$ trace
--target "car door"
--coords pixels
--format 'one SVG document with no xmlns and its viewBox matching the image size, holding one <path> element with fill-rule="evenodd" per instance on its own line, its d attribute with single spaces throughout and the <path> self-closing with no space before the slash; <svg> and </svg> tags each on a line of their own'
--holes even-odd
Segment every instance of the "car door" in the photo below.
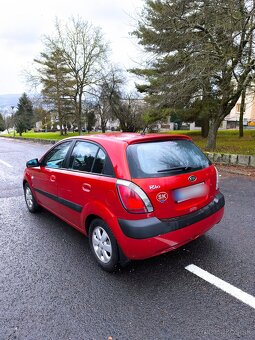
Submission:
<svg viewBox="0 0 255 340">
<path fill-rule="evenodd" d="M 45 207 L 45 208 L 58 215 L 60 210 L 61 204 L 58 199 L 58 185 L 59 175 L 64 168 L 65 160 L 67 154 L 71 145 L 72 141 L 66 141 L 57 145 L 50 150 L 43 158 L 40 162 L 42 166 L 33 169 L 31 175 L 33 188 L 34 188 L 39 204 Z"/>
<path fill-rule="evenodd" d="M 82 213 L 85 206 L 90 202 L 98 200 L 103 202 L 105 194 L 109 187 L 115 183 L 113 169 L 110 161 L 105 151 L 102 150 L 98 144 L 86 141 L 77 141 L 70 156 L 68 169 L 61 172 L 59 179 L 59 190 L 58 192 L 59 198 L 63 203 L 61 210 L 62 217 L 69 223 L 79 229 L 83 228 L 83 217 Z"/>
</svg>

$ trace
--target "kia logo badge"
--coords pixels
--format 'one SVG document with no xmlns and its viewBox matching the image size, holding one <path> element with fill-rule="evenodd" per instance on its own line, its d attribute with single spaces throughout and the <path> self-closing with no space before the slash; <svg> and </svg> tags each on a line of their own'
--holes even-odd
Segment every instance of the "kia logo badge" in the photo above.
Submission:
<svg viewBox="0 0 255 340">
<path fill-rule="evenodd" d="M 196 181 L 197 177 L 195 176 L 191 176 L 187 179 L 191 182 L 192 182 Z"/>
</svg>

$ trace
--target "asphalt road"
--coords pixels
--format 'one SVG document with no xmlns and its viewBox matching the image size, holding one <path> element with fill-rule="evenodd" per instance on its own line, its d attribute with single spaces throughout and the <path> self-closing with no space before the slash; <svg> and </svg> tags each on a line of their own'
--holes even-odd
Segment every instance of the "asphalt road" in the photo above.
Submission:
<svg viewBox="0 0 255 340">
<path fill-rule="evenodd" d="M 45 210 L 35 216 L 26 210 L 21 183 L 24 166 L 26 160 L 42 155 L 49 146 L 0 138 L 0 145 L 0 295 L 0 340 L 29 339 L 33 340 L 58 339 L 89 339 L 102 340 L 112 336 L 113 340 L 118 339 L 214 339 L 255 339 L 255 309 L 186 270 L 186 266 L 193 264 L 203 269 L 254 297 L 255 289 L 255 180 L 244 176 L 222 174 L 220 185 L 226 199 L 226 211 L 222 221 L 204 236 L 176 251 L 149 260 L 135 262 L 115 274 L 109 274 L 101 270 L 95 263 L 89 250 L 88 241 L 85 237 Z"/>
</svg>

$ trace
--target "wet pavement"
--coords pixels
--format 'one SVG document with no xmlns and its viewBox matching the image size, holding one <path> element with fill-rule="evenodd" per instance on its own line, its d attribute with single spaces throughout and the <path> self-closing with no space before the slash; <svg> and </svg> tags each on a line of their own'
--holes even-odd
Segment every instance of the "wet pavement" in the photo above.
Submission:
<svg viewBox="0 0 255 340">
<path fill-rule="evenodd" d="M 109 274 L 103 271 L 96 265 L 90 252 L 87 238 L 45 210 L 38 214 L 30 214 L 25 207 L 22 188 L 22 178 L 25 161 L 40 156 L 51 146 L 0 138 L 0 145 L 0 305 L 0 340 L 25 339 L 37 340 L 54 339 L 106 339 L 110 336 L 114 339 L 213 339 L 255 339 L 255 310 L 207 282 L 184 269 L 187 265 L 194 264 L 251 295 L 255 295 L 255 179 L 221 171 L 220 185 L 226 199 L 226 207 L 224 219 L 204 236 L 173 252 L 149 260 L 133 262 L 127 267 L 114 274 Z"/>
</svg>

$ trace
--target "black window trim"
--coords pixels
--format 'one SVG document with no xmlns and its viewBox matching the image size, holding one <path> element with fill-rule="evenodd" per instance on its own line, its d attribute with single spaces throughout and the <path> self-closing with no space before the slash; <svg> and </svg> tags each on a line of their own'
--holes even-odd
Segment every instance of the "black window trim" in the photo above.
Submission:
<svg viewBox="0 0 255 340">
<path fill-rule="evenodd" d="M 116 175 L 114 171 L 114 166 L 113 168 L 112 162 L 107 152 L 103 146 L 93 141 L 82 139 L 78 139 L 78 138 L 73 140 L 73 144 L 71 145 L 69 150 L 63 163 L 64 163 L 65 168 L 63 169 L 72 172 L 76 172 L 86 174 L 88 174 L 100 176 L 112 178 L 116 178 Z M 91 172 L 93 171 L 83 171 L 75 169 L 70 168 L 71 155 L 75 146 L 77 142 L 84 142 L 92 144 L 98 147 L 93 163 L 91 167 L 91 170 L 93 170 L 94 164 L 97 157 L 98 153 L 100 149 L 105 153 L 106 157 L 106 161 L 110 162 L 111 165 L 113 170 L 113 175 L 109 175 L 101 173 L 102 174 Z"/>
<path fill-rule="evenodd" d="M 66 164 L 67 160 L 69 157 L 70 150 L 73 148 L 74 141 L 72 140 L 63 140 L 50 148 L 47 153 L 43 156 L 43 158 L 41 162 L 41 166 L 47 169 L 62 170 L 66 170 Z M 64 165 L 60 168 L 53 168 L 46 166 L 45 161 L 45 159 L 52 150 L 56 147 L 60 146 L 62 144 L 70 142 L 69 148 L 66 154 L 62 164 Z"/>
</svg>

